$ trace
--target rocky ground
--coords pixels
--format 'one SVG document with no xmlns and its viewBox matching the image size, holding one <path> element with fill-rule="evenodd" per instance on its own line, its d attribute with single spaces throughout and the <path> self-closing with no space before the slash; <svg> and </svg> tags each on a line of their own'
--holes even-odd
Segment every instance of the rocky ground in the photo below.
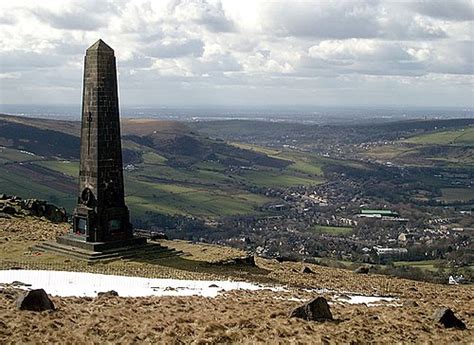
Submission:
<svg viewBox="0 0 474 345">
<path fill-rule="evenodd" d="M 30 216 L 46 219 L 53 222 L 58 223 L 67 221 L 66 212 L 64 208 L 60 208 L 45 201 L 34 199 L 22 199 L 16 196 L 12 196 L 3 194 L 0 194 L 0 218 L 4 218 L 9 219 L 13 217 Z"/>
<path fill-rule="evenodd" d="M 18 310 L 15 301 L 20 292 L 10 287 L 0 289 L 0 343 L 39 343 L 43 342 L 68 343 L 203 343 L 305 343 L 393 342 L 414 343 L 472 343 L 474 322 L 474 289 L 470 286 L 437 285 L 370 274 L 357 274 L 347 270 L 309 265 L 310 273 L 302 273 L 303 263 L 279 263 L 275 261 L 256 259 L 256 267 L 218 267 L 205 261 L 218 261 L 220 251 L 226 259 L 240 253 L 224 248 L 206 245 L 195 245 L 184 242 L 165 241 L 164 244 L 189 253 L 186 257 L 143 263 L 129 261 L 110 264 L 112 268 L 122 267 L 125 274 L 138 275 L 137 267 L 143 268 L 145 273 L 151 266 L 155 273 L 194 279 L 238 279 L 284 285 L 288 290 L 277 294 L 271 290 L 247 291 L 231 291 L 212 299 L 201 297 L 151 297 L 131 298 L 104 296 L 95 298 L 51 297 L 56 307 L 55 311 L 34 312 Z M 38 267 L 50 265 L 69 265 L 77 270 L 95 270 L 94 266 L 80 265 L 74 266 L 65 258 L 28 251 L 28 245 L 35 241 L 50 239 L 68 229 L 67 224 L 55 224 L 33 217 L 0 218 L 0 248 L 3 254 L 0 263 L 4 269 L 7 262 L 21 262 L 27 265 L 34 264 Z M 289 318 L 289 312 L 303 302 L 319 295 L 327 297 L 335 321 L 320 322 Z M 388 295 L 398 298 L 393 302 L 383 302 L 376 306 L 361 304 L 352 305 L 335 299 L 336 295 L 349 292 L 370 295 Z M 438 307 L 450 307 L 467 326 L 467 330 L 446 329 L 431 318 Z M 324 293 L 308 289 L 327 289 Z M 174 260 L 174 267 L 169 261 Z"/>
</svg>

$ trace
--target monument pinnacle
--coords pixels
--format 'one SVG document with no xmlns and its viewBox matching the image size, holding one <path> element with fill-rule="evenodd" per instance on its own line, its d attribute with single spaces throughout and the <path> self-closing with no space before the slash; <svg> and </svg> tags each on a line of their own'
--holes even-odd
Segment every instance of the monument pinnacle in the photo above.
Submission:
<svg viewBox="0 0 474 345">
<path fill-rule="evenodd" d="M 89 51 L 94 51 L 92 50 L 108 51 L 113 52 L 113 49 L 108 45 L 101 39 L 100 39 L 97 41 L 86 50 Z"/>
</svg>

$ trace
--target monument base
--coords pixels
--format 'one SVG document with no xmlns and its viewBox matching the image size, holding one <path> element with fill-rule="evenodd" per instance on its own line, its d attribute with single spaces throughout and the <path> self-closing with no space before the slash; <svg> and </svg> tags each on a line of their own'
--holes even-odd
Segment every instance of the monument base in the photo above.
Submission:
<svg viewBox="0 0 474 345">
<path fill-rule="evenodd" d="M 86 242 L 75 236 L 69 234 L 60 237 L 55 241 L 39 243 L 30 249 L 35 250 L 49 252 L 89 262 L 110 261 L 124 259 L 139 258 L 152 258 L 157 259 L 176 256 L 183 254 L 175 250 L 168 248 L 157 243 L 148 243 L 146 238 L 138 237 L 133 237 L 127 240 L 111 242 Z"/>
<path fill-rule="evenodd" d="M 146 238 L 140 237 L 131 237 L 127 239 L 120 240 L 107 242 L 88 242 L 77 236 L 69 234 L 67 234 L 57 238 L 57 243 L 65 245 L 79 248 L 95 252 L 99 252 L 107 250 L 111 250 L 125 247 L 138 246 L 144 246 L 147 242 Z"/>
</svg>

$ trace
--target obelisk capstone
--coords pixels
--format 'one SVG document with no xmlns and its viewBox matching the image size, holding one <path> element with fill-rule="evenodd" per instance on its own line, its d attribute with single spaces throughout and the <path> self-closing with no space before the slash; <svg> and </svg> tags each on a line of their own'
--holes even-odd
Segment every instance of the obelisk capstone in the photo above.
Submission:
<svg viewBox="0 0 474 345">
<path fill-rule="evenodd" d="M 110 242 L 124 240 L 133 237 L 128 208 L 125 204 L 123 174 L 121 138 L 118 97 L 116 63 L 114 52 L 105 42 L 99 40 L 87 49 L 84 64 L 84 71 L 82 115 L 78 204 L 74 210 L 72 234 L 86 242 Z"/>
</svg>

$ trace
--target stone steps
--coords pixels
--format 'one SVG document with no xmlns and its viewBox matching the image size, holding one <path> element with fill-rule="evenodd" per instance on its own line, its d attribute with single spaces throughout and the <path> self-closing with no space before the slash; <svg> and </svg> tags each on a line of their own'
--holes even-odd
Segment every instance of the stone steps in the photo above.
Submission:
<svg viewBox="0 0 474 345">
<path fill-rule="evenodd" d="M 132 259 L 135 257 L 143 257 L 145 260 L 148 253 L 154 259 L 159 259 L 183 255 L 182 252 L 154 243 L 148 243 L 143 246 L 131 246 L 111 249 L 98 252 L 90 251 L 83 249 L 54 242 L 42 242 L 31 248 L 34 250 L 49 252 L 53 252 L 57 254 L 89 262 L 110 261 L 124 259 Z"/>
</svg>

